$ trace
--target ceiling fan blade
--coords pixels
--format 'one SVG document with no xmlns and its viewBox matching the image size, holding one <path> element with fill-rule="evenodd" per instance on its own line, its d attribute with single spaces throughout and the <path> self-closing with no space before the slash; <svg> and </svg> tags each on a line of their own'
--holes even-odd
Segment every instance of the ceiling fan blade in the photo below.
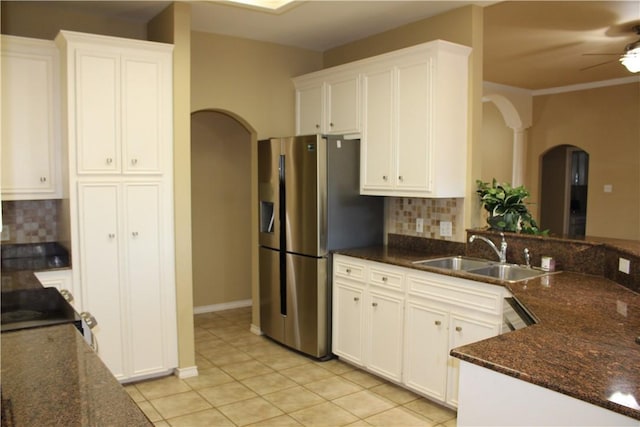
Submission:
<svg viewBox="0 0 640 427">
<path fill-rule="evenodd" d="M 579 71 L 583 71 L 588 70 L 593 68 L 611 63 L 617 62 L 617 60 L 613 59 L 615 60 L 612 60 L 596 64 L 586 67 L 580 69 Z"/>
</svg>

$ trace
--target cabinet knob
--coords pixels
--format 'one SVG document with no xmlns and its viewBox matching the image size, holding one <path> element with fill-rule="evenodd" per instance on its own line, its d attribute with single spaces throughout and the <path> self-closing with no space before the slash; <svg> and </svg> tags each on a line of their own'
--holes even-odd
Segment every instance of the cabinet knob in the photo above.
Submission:
<svg viewBox="0 0 640 427">
<path fill-rule="evenodd" d="M 47 179 L 46 177 L 40 177 L 40 182 L 44 183 L 48 180 Z"/>
<path fill-rule="evenodd" d="M 384 276 L 380 279 L 384 282 L 387 282 L 388 278 L 385 276 Z"/>
<path fill-rule="evenodd" d="M 115 238 L 115 234 L 113 233 L 109 233 L 108 236 L 110 239 L 114 239 Z"/>
<path fill-rule="evenodd" d="M 347 274 L 350 274 L 351 273 L 351 269 L 349 268 L 347 268 L 346 271 Z"/>
<path fill-rule="evenodd" d="M 131 164 L 135 166 L 137 164 L 138 160 L 134 158 L 135 159 L 131 159 Z"/>
<path fill-rule="evenodd" d="M 315 125 L 316 129 L 319 129 L 321 127 L 319 126 L 321 125 L 317 124 Z"/>
<path fill-rule="evenodd" d="M 378 305 L 378 303 L 377 302 L 373 302 L 372 305 L 373 307 L 377 307 Z"/>
<path fill-rule="evenodd" d="M 399 181 L 403 181 L 403 177 L 401 176 L 398 177 Z"/>
<path fill-rule="evenodd" d="M 382 176 L 384 177 L 382 177 L 384 181 L 387 181 L 388 179 L 389 178 L 385 175 Z"/>
<path fill-rule="evenodd" d="M 458 332 L 461 332 L 462 331 L 462 327 L 461 326 L 458 326 L 454 329 Z"/>
<path fill-rule="evenodd" d="M 332 127 L 335 125 L 332 123 L 329 124 L 331 128 Z"/>
<path fill-rule="evenodd" d="M 357 302 L 361 299 L 359 297 L 355 297 L 352 299 L 356 302 Z"/>
<path fill-rule="evenodd" d="M 107 164 L 110 165 L 113 163 L 113 159 L 111 158 L 107 158 L 106 161 Z"/>
<path fill-rule="evenodd" d="M 138 235 L 138 233 L 139 232 L 136 231 L 132 232 L 132 236 L 135 237 L 139 236 Z"/>
<path fill-rule="evenodd" d="M 440 326 L 441 325 L 441 321 L 439 320 L 437 320 L 434 322 L 436 326 Z"/>
</svg>

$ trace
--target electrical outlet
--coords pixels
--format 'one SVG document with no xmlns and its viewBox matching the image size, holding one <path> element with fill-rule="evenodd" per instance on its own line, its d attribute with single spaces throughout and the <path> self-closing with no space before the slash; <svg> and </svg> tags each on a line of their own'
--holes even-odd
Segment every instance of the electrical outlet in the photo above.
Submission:
<svg viewBox="0 0 640 427">
<path fill-rule="evenodd" d="M 445 237 L 451 237 L 452 235 L 452 222 L 448 221 L 440 221 L 440 236 Z"/>
<path fill-rule="evenodd" d="M 10 239 L 10 231 L 9 226 L 5 225 L 2 226 L 1 237 L 1 241 L 6 241 Z"/>
<path fill-rule="evenodd" d="M 623 258 L 619 258 L 619 268 L 618 266 L 619 271 L 624 273 L 629 274 L 630 270 L 630 261 L 627 259 Z"/>
<path fill-rule="evenodd" d="M 417 218 L 416 221 L 416 232 L 421 233 L 423 233 L 423 218 Z"/>
</svg>

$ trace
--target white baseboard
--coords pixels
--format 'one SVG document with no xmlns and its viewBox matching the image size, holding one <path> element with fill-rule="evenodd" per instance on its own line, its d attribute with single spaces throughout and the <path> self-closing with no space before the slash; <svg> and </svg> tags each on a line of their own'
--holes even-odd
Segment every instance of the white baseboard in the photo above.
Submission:
<svg viewBox="0 0 640 427">
<path fill-rule="evenodd" d="M 194 307 L 193 311 L 195 315 L 198 314 L 221 311 L 236 308 L 249 307 L 253 304 L 251 298 L 246 300 L 241 300 L 224 303 L 202 306 Z"/>
<path fill-rule="evenodd" d="M 263 335 L 263 334 L 260 327 L 253 324 L 251 324 L 250 328 L 250 332 L 260 336 Z"/>
<path fill-rule="evenodd" d="M 197 366 L 190 366 L 192 367 L 180 368 L 175 368 L 174 372 L 177 377 L 181 379 L 183 379 L 198 376 L 198 370 Z"/>
</svg>

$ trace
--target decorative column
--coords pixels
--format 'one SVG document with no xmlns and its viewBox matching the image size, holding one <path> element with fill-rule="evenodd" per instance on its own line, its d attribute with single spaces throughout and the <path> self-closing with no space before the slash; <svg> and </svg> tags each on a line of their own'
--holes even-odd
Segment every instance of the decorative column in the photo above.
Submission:
<svg viewBox="0 0 640 427">
<path fill-rule="evenodd" d="M 512 173 L 512 186 L 516 187 L 524 184 L 524 180 L 526 173 L 526 157 L 527 153 L 526 140 L 526 128 L 512 128 L 514 133 L 513 146 Z"/>
</svg>

